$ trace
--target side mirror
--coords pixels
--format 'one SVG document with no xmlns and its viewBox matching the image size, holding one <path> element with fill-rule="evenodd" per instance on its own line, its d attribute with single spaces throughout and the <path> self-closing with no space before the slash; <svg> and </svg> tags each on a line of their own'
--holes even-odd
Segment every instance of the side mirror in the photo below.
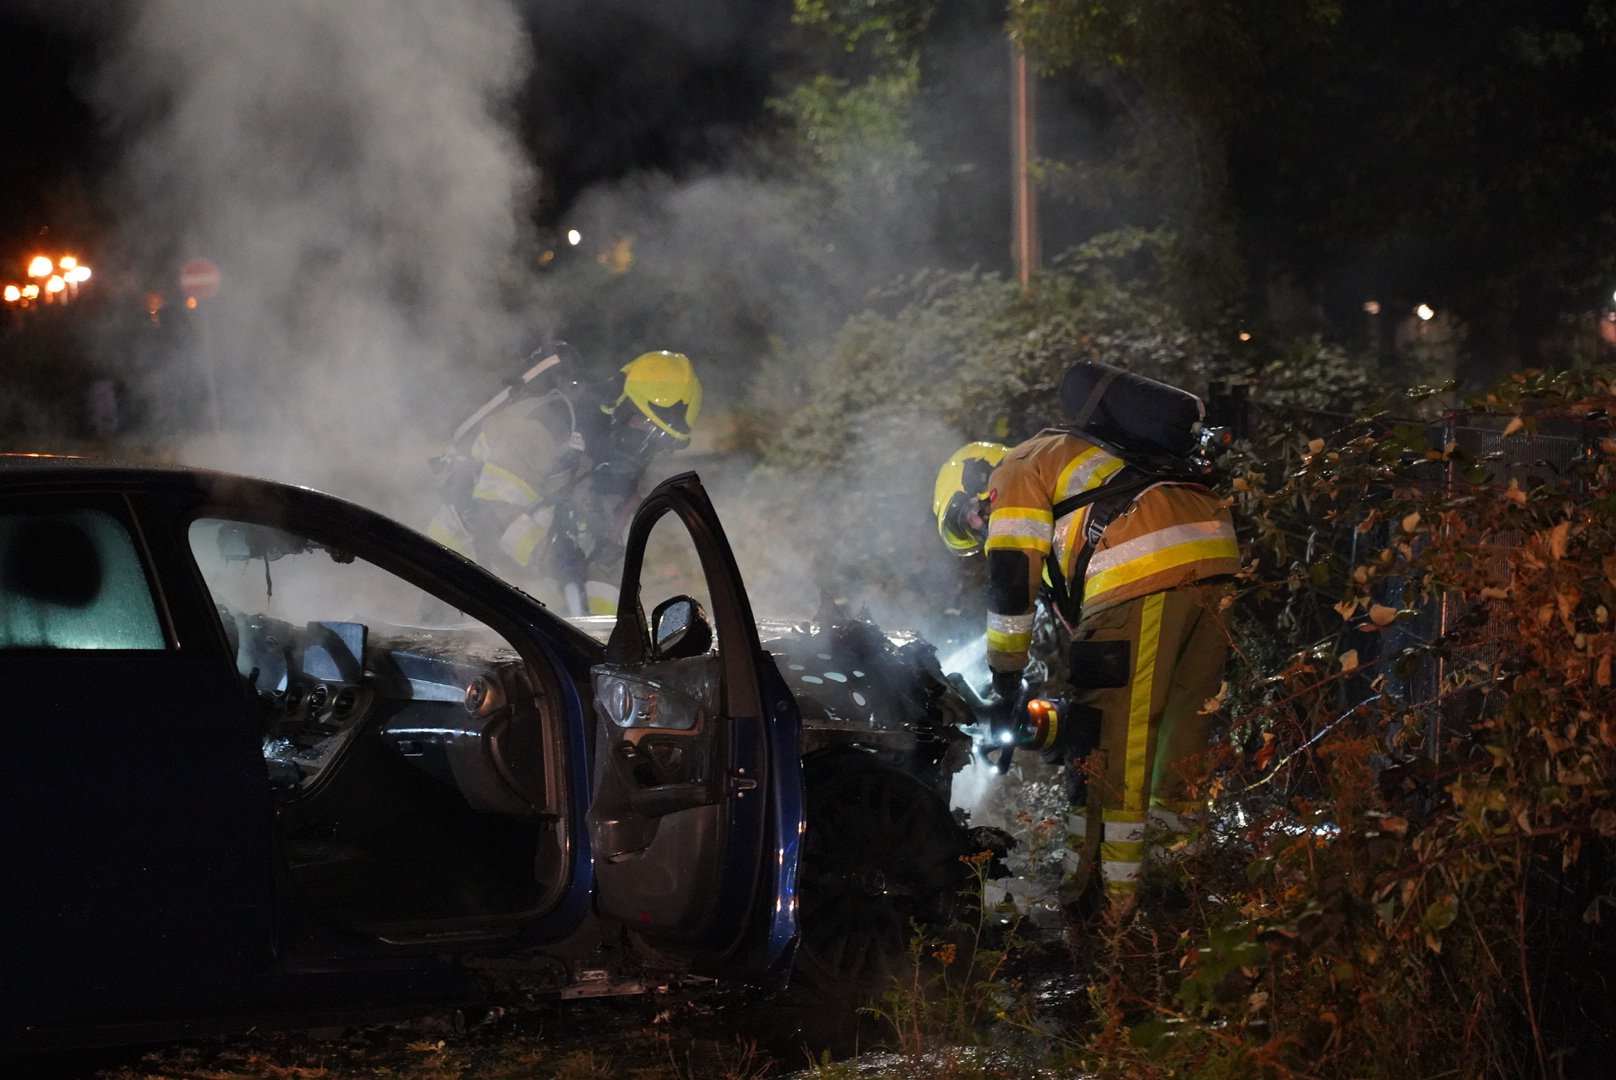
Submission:
<svg viewBox="0 0 1616 1080">
<path fill-rule="evenodd" d="M 685 594 L 664 600 L 655 607 L 652 617 L 652 628 L 655 658 L 659 660 L 681 659 L 703 655 L 711 649 L 713 644 L 713 631 L 708 616 L 698 601 Z"/>
</svg>

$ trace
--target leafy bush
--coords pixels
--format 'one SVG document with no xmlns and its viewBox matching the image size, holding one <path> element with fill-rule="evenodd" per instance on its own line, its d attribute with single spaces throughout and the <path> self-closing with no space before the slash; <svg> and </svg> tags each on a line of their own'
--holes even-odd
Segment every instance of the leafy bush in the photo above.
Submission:
<svg viewBox="0 0 1616 1080">
<path fill-rule="evenodd" d="M 769 396 L 755 396 L 749 430 L 763 433 L 762 462 L 747 500 L 792 537 L 798 577 L 841 593 L 873 593 L 886 606 L 908 614 L 969 606 L 980 593 L 977 581 L 937 543 L 929 496 L 938 466 L 965 441 L 986 438 L 1014 442 L 1062 419 L 1054 390 L 1071 361 L 1088 355 L 1196 390 L 1233 372 L 1233 362 L 1217 354 L 1210 339 L 1158 296 L 1159 258 L 1167 238 L 1158 233 L 1126 229 L 1067 252 L 1031 289 L 982 272 L 921 272 L 876 294 L 869 309 L 851 318 L 820 355 L 782 352 L 758 378 Z M 760 546 L 777 546 L 778 531 L 756 534 Z M 806 576 L 801 569 L 804 552 L 812 565 Z"/>
<path fill-rule="evenodd" d="M 1616 804 L 1616 438 L 1609 432 L 1616 373 L 1527 373 L 1452 412 L 1406 423 L 1369 416 L 1326 437 L 1287 423 L 1258 429 L 1273 449 L 1242 464 L 1231 484 L 1250 541 L 1236 655 L 1223 705 L 1231 736 L 1210 751 L 1200 773 L 1209 811 L 1200 831 L 1149 868 L 1135 921 L 1089 935 L 1068 959 L 1091 989 L 1081 1004 L 1019 1012 L 1021 989 L 998 974 L 963 997 L 951 992 L 922 1002 L 915 987 L 886 1003 L 903 1048 L 993 1041 L 959 1020 L 963 1005 L 1000 1001 L 993 1023 L 1047 1036 L 1043 1057 L 998 1074 L 1052 1067 L 1105 1078 L 1602 1076 L 1616 1029 L 1616 1004 L 1605 985 L 1616 951 Z M 842 346 L 868 350 L 901 323 L 943 341 L 920 310 L 864 319 Z M 992 306 L 990 289 L 973 284 L 948 295 Z M 917 383 L 902 403 L 910 409 L 936 389 Z"/>
<path fill-rule="evenodd" d="M 850 320 L 833 342 L 806 389 L 805 401 L 768 448 L 767 463 L 789 468 L 838 466 L 847 460 L 853 437 L 873 413 L 897 410 L 942 419 L 961 438 L 1020 438 L 1059 420 L 1054 391 L 1063 372 L 1076 358 L 1092 356 L 1137 372 L 1203 391 L 1209 379 L 1227 375 L 1232 365 L 1170 305 L 1155 299 L 1157 258 L 1168 239 L 1161 233 L 1126 230 L 1100 237 L 1067 253 L 1028 290 L 993 273 L 924 271 L 877 294 L 870 309 Z"/>
<path fill-rule="evenodd" d="M 1370 423 L 1338 440 L 1305 439 L 1292 470 L 1242 475 L 1240 503 L 1254 529 L 1247 606 L 1291 615 L 1292 647 L 1275 667 L 1238 670 L 1265 736 L 1244 759 L 1225 747 L 1207 776 L 1214 816 L 1201 849 L 1170 866 L 1181 904 L 1150 906 L 1099 991 L 1092 1039 L 1101 1075 L 1333 1077 L 1595 1075 L 1611 1049 L 1612 1000 L 1603 983 L 1616 945 L 1610 933 L 1616 773 L 1616 634 L 1610 623 L 1616 604 L 1616 443 L 1608 435 L 1611 373 L 1520 374 L 1436 425 Z M 1581 445 L 1557 468 L 1542 435 L 1558 425 Z"/>
</svg>

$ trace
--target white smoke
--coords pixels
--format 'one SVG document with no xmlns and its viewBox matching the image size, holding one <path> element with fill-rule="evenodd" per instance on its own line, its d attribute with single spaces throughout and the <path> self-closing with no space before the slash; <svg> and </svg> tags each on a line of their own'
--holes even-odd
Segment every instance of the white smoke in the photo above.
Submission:
<svg viewBox="0 0 1616 1080">
<path fill-rule="evenodd" d="M 934 239 L 940 223 L 962 232 L 960 206 L 938 206 L 932 190 L 865 190 L 855 166 L 841 189 L 815 205 L 789 183 L 730 171 L 680 179 L 639 173 L 584 193 L 569 214 L 590 245 L 627 237 L 632 269 L 615 274 L 588 256 L 547 275 L 539 272 L 543 247 L 531 231 L 539 178 L 518 137 L 517 102 L 534 65 L 528 26 L 512 0 L 135 0 L 109 44 L 94 96 L 124 151 L 116 200 L 127 227 L 124 248 L 165 267 L 202 255 L 220 266 L 222 288 L 195 313 L 163 313 L 195 330 L 185 350 L 136 391 L 148 399 L 153 428 L 190 434 L 167 452 L 187 463 L 229 468 L 326 488 L 420 526 L 435 498 L 425 461 L 507 372 L 497 365 L 555 331 L 588 325 L 603 353 L 587 359 L 615 366 L 644 349 L 671 348 L 691 354 L 709 387 L 709 419 L 762 391 L 787 411 L 807 379 L 781 358 L 808 355 L 865 302 L 870 288 L 940 260 Z M 941 644 L 942 612 L 878 590 L 845 596 L 837 579 L 837 545 L 865 545 L 876 529 L 913 538 L 891 560 L 928 559 L 953 575 L 928 516 L 936 466 L 974 433 L 895 409 L 877 429 L 856 433 L 841 476 L 801 479 L 789 517 L 760 518 L 746 460 L 725 459 L 722 445 L 700 462 L 667 461 L 663 473 L 697 464 L 714 494 L 760 614 L 800 620 L 818 609 L 822 590 L 891 629 L 916 628 Z M 721 53 L 746 35 L 735 20 L 691 19 L 683 4 L 633 5 L 696 57 Z M 961 780 L 961 801 L 973 805 L 994 780 L 979 768 Z M 961 58 L 958 71 L 985 70 L 1002 61 L 1002 44 L 980 43 L 991 59 Z M 949 657 L 944 668 L 968 671 L 981 662 L 974 648 Z M 653 69 L 636 72 L 644 95 L 660 94 Z M 954 128 L 958 117 L 941 108 L 924 122 Z M 999 137 L 991 124 L 961 134 L 985 142 Z M 870 520 L 851 520 L 848 506 L 880 507 Z"/>
<path fill-rule="evenodd" d="M 801 542 L 852 506 L 880 506 L 885 532 L 909 537 L 891 558 L 937 562 L 940 575 L 958 572 L 938 551 L 929 512 L 931 479 L 940 460 L 977 432 L 954 432 L 936 418 L 894 412 L 850 444 L 847 470 L 823 483 L 805 483 L 790 520 L 760 519 L 745 457 L 731 453 L 717 427 L 739 405 L 787 416 L 810 380 L 799 368 L 876 286 L 940 259 L 931 239 L 948 210 L 927 190 L 880 191 L 864 182 L 879 165 L 853 162 L 841 187 L 808 199 L 792 179 L 733 169 L 677 178 L 642 171 L 584 192 L 563 224 L 581 229 L 587 249 L 541 273 L 544 247 L 532 233 L 538 176 L 518 137 L 517 105 L 534 67 L 532 32 L 566 31 L 544 48 L 630 84 L 600 91 L 605 101 L 641 101 L 655 115 L 658 78 L 677 84 L 658 64 L 611 67 L 606 56 L 623 27 L 586 4 L 519 10 L 516 0 L 209 0 L 142 0 L 128 5 L 96 83 L 96 98 L 125 151 L 120 178 L 128 248 L 165 267 L 202 255 L 220 265 L 223 286 L 196 314 L 163 313 L 198 333 L 137 392 L 148 399 L 151 429 L 192 436 L 164 449 L 184 462 L 226 467 L 327 488 L 421 526 L 435 499 L 426 460 L 507 373 L 502 361 L 557 331 L 585 348 L 591 365 L 614 367 L 647 348 L 675 348 L 693 357 L 708 388 L 703 457 L 658 463 L 664 473 L 697 466 L 713 489 L 762 613 L 797 618 L 816 610 L 822 590 L 841 595 L 835 547 L 866 545 L 870 532 L 856 521 L 811 551 Z M 706 63 L 751 40 L 759 26 L 722 5 L 702 4 L 702 20 L 681 5 L 606 5 L 616 14 L 630 9 L 684 59 Z M 878 592 L 844 597 L 888 627 L 928 627 L 938 612 Z M 592 256 L 613 238 L 628 238 L 631 268 L 615 273 Z M 960 71 L 1002 65 L 1002 43 L 988 41 Z M 622 118 L 600 118 L 600 140 Z"/>
<path fill-rule="evenodd" d="M 226 466 L 324 487 L 414 517 L 405 500 L 453 421 L 467 383 L 490 383 L 487 371 L 467 370 L 469 359 L 500 355 L 520 333 L 511 316 L 526 306 L 529 201 L 535 177 L 514 136 L 509 104 L 531 65 L 529 42 L 509 1 L 329 0 L 144 0 L 131 6 L 97 84 L 97 97 L 125 151 L 119 202 L 130 230 L 129 247 L 173 264 L 200 255 L 220 266 L 222 287 L 194 316 L 194 367 L 164 370 L 165 385 L 147 387 L 160 410 L 184 407 L 193 415 L 167 417 L 204 436 L 177 453 L 190 463 Z"/>
</svg>

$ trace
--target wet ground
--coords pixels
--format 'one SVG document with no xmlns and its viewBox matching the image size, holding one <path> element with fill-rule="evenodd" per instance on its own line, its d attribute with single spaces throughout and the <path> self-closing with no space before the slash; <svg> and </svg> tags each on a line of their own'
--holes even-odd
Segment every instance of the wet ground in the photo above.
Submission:
<svg viewBox="0 0 1616 1080">
<path fill-rule="evenodd" d="M 816 1063 L 848 1061 L 892 1043 L 890 1026 L 859 1010 L 854 1002 L 829 1000 L 798 990 L 767 996 L 692 987 L 637 997 L 538 1004 L 477 1015 L 455 1010 L 372 1027 L 245 1035 L 237 1038 L 0 1059 L 0 1074 L 16 1080 L 212 1080 L 392 1078 L 399 1080 L 443 1080 L 450 1077 L 545 1078 L 635 1077 L 644 1080 L 799 1076 Z"/>
<path fill-rule="evenodd" d="M 916 1062 L 913 1043 L 892 1022 L 853 1003 L 797 989 L 766 996 L 705 988 L 685 988 L 636 997 L 539 1004 L 486 1013 L 444 1012 L 378 1026 L 279 1033 L 0 1060 L 0 1075 L 10 1080 L 550 1080 L 820 1080 L 923 1076 L 935 1080 L 955 1075 L 1032 1075 L 1024 1071 L 938 1070 Z M 1041 952 L 1043 994 L 1055 1016 L 1083 989 L 1063 969 L 1060 949 L 1046 946 Z"/>
</svg>

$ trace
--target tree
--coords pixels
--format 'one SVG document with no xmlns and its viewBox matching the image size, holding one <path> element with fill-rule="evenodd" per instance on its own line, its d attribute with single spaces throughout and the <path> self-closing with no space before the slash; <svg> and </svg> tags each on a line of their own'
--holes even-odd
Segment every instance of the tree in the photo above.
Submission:
<svg viewBox="0 0 1616 1080">
<path fill-rule="evenodd" d="M 1239 302 L 1247 280 L 1235 241 L 1238 226 L 1229 178 L 1227 141 L 1232 128 L 1261 105 L 1256 86 L 1263 71 L 1326 31 L 1338 14 L 1334 0 L 1301 0 L 1257 6 L 1233 0 L 1082 2 L 1075 0 L 1019 0 L 1010 6 L 1010 29 L 1046 76 L 1058 77 L 1068 103 L 1088 117 L 1088 136 L 1045 166 L 1051 191 L 1096 218 L 1096 229 L 1126 223 L 1170 230 L 1176 238 L 1169 260 L 1181 303 L 1210 325 L 1226 319 Z"/>
<path fill-rule="evenodd" d="M 1090 120 L 1089 146 L 1049 164 L 1049 183 L 1077 206 L 1138 225 L 1170 227 L 1180 238 L 1176 256 L 1203 312 L 1238 294 L 1258 318 L 1278 316 L 1267 300 L 1274 284 L 1293 283 L 1320 311 L 1316 326 L 1341 337 L 1356 336 L 1366 299 L 1402 313 L 1423 301 L 1455 314 L 1470 328 L 1466 374 L 1478 386 L 1514 363 L 1564 359 L 1555 334 L 1564 319 L 1602 306 L 1616 281 L 1616 207 L 1605 180 L 1616 167 L 1616 107 L 1608 83 L 1608 57 L 1616 39 L 1616 7 L 1607 0 L 1530 5 L 1497 0 L 1364 0 L 1349 5 L 1323 0 L 1254 5 L 1233 0 L 1020 0 L 1010 8 L 1012 30 Z"/>
</svg>

